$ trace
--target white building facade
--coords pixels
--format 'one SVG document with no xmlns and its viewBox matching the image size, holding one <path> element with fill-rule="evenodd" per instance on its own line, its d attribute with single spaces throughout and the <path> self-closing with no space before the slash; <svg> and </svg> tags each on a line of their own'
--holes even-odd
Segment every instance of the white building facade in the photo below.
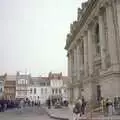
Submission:
<svg viewBox="0 0 120 120">
<path fill-rule="evenodd" d="M 51 95 L 52 97 L 61 98 L 64 100 L 67 100 L 68 96 L 67 91 L 67 84 L 66 86 L 67 82 L 64 81 L 67 81 L 67 77 L 63 77 L 62 74 L 63 73 L 54 73 L 50 72 L 49 75 L 50 84 L 51 90 Z"/>
<path fill-rule="evenodd" d="M 68 54 L 67 53 L 68 59 L 68 67 L 69 87 L 69 91 L 70 101 L 72 102 L 77 98 L 83 96 L 84 96 L 86 100 L 92 102 L 92 103 L 96 103 L 100 101 L 101 97 L 114 99 L 113 98 L 116 96 L 120 96 L 120 41 L 120 0 L 88 0 L 86 3 L 82 4 L 82 9 L 78 8 L 78 19 L 71 24 L 70 28 L 70 32 L 67 36 L 66 44 L 65 49 L 67 50 Z"/>
<path fill-rule="evenodd" d="M 35 102 L 35 101 L 39 100 L 41 103 L 42 104 L 46 103 L 46 101 L 49 97 L 51 93 L 50 82 L 47 77 L 32 77 L 32 80 L 30 84 L 28 89 L 28 93 L 27 96 L 30 100 Z"/>
<path fill-rule="evenodd" d="M 16 79 L 16 98 L 27 98 L 27 95 L 28 91 L 31 78 L 31 75 L 29 74 L 24 73 L 24 75 L 22 72 L 22 74 L 19 72 L 17 72 Z"/>
</svg>

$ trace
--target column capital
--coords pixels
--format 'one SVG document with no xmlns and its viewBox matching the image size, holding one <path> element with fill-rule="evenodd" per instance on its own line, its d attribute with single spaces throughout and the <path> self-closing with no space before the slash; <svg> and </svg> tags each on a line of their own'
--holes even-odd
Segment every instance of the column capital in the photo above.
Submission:
<svg viewBox="0 0 120 120">
<path fill-rule="evenodd" d="M 87 30 L 83 32 L 83 37 L 87 36 L 88 32 L 88 30 Z"/>
<path fill-rule="evenodd" d="M 105 9 L 107 7 L 111 7 L 112 5 L 112 0 L 106 0 L 104 6 L 105 4 Z"/>
</svg>

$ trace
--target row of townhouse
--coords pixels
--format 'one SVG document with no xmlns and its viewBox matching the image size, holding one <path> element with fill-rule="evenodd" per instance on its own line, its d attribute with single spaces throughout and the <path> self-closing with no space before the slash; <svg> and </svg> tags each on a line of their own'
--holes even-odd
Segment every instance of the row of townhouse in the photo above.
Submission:
<svg viewBox="0 0 120 120">
<path fill-rule="evenodd" d="M 14 82 L 15 80 L 14 86 L 15 84 L 14 91 L 12 90 L 12 93 L 14 93 L 14 95 L 10 95 L 5 98 L 10 99 L 14 99 L 27 98 L 32 101 L 37 101 L 38 99 L 42 102 L 40 103 L 45 103 L 48 98 L 57 98 L 68 99 L 67 88 L 67 76 L 63 76 L 62 73 L 54 73 L 50 72 L 47 77 L 40 77 L 42 76 L 36 77 L 32 77 L 31 74 L 17 72 L 17 73 L 14 77 Z M 4 87 L 8 89 L 3 91 L 9 91 L 9 92 L 11 91 L 10 89 L 12 88 Z M 9 81 L 11 81 L 10 76 L 9 77 Z"/>
<path fill-rule="evenodd" d="M 42 76 L 36 77 L 32 77 L 31 74 L 17 72 L 16 75 L 8 75 L 6 74 L 2 76 L 0 76 L 0 99 L 4 97 L 4 99 L 12 100 L 16 99 L 27 98 L 32 101 L 36 101 L 39 100 L 42 102 L 40 103 L 45 103 L 47 99 L 52 98 L 62 98 L 64 100 L 68 99 L 67 86 L 68 78 L 67 76 L 63 76 L 62 73 L 54 73 L 50 72 L 47 77 L 40 77 Z"/>
</svg>

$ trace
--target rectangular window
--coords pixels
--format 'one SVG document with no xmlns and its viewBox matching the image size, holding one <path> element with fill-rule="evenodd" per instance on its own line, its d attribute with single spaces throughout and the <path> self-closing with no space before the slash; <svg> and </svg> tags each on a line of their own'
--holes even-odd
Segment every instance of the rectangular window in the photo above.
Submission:
<svg viewBox="0 0 120 120">
<path fill-rule="evenodd" d="M 47 88 L 45 88 L 45 94 L 47 94 Z"/>
<path fill-rule="evenodd" d="M 34 88 L 34 94 L 36 94 L 36 88 Z"/>
<path fill-rule="evenodd" d="M 56 88 L 56 95 L 58 91 Z"/>
<path fill-rule="evenodd" d="M 61 89 L 59 89 L 59 94 L 61 94 Z"/>
<path fill-rule="evenodd" d="M 41 94 L 43 94 L 43 88 L 41 88 Z"/>
<path fill-rule="evenodd" d="M 52 94 L 54 94 L 54 89 L 52 89 Z"/>
<path fill-rule="evenodd" d="M 32 94 L 32 88 L 30 88 L 30 94 Z"/>
</svg>

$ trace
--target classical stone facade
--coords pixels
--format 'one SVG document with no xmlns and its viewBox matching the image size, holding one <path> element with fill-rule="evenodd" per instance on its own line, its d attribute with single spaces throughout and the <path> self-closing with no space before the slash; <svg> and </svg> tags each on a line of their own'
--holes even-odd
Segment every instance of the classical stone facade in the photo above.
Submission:
<svg viewBox="0 0 120 120">
<path fill-rule="evenodd" d="M 120 96 L 120 0 L 88 0 L 87 2 L 82 4 L 82 8 L 78 8 L 78 16 L 77 20 L 73 22 L 74 23 L 70 25 L 70 32 L 67 36 L 66 44 L 65 49 L 67 50 L 68 54 L 67 53 L 68 61 L 68 66 L 69 86 L 68 85 L 70 100 L 71 102 L 75 100 L 77 98 L 81 96 L 84 96 L 87 101 L 92 102 L 99 102 L 100 98 L 102 97 L 106 98 L 108 97 L 113 99 L 116 96 Z"/>
</svg>

